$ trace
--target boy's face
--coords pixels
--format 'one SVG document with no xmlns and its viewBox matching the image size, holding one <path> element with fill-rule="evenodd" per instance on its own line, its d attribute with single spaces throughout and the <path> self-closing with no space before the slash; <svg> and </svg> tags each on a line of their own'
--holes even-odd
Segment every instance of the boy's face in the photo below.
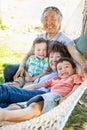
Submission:
<svg viewBox="0 0 87 130">
<path fill-rule="evenodd" d="M 75 68 L 72 67 L 71 63 L 67 61 L 63 61 L 63 62 L 57 64 L 58 77 L 59 76 L 61 78 L 66 78 L 70 76 L 75 73 Z"/>
<path fill-rule="evenodd" d="M 54 71 L 56 71 L 57 62 L 61 57 L 60 53 L 58 52 L 51 52 L 49 55 L 49 64 L 50 68 Z"/>
<path fill-rule="evenodd" d="M 47 44 L 44 42 L 39 43 L 41 44 L 35 44 L 35 48 L 34 46 L 35 50 L 34 48 L 34 53 L 37 58 L 42 59 L 46 57 L 47 53 Z"/>
</svg>

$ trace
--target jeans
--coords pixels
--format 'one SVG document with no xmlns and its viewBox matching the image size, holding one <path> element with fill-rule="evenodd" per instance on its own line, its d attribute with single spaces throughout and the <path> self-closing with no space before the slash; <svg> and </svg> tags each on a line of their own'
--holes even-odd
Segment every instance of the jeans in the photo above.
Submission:
<svg viewBox="0 0 87 130">
<path fill-rule="evenodd" d="M 7 65 L 4 70 L 4 78 L 5 82 L 9 82 L 13 81 L 13 77 L 17 71 L 19 67 L 19 64 L 10 64 L 12 65 Z"/>
<path fill-rule="evenodd" d="M 4 85 L 0 85 L 0 107 L 4 107 L 3 108 L 8 106 L 10 104 L 20 102 L 26 101 L 37 95 L 43 94 L 47 92 L 45 92 L 40 90 L 31 90 L 33 89 L 29 90 L 24 89 L 20 88 L 17 88 L 13 86 L 9 86 L 8 84 L 2 84 Z"/>
</svg>

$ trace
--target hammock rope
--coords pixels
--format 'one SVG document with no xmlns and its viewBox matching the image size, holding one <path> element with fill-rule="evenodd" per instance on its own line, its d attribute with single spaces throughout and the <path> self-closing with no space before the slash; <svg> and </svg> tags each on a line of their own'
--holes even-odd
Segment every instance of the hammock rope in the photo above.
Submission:
<svg viewBox="0 0 87 130">
<path fill-rule="evenodd" d="M 23 121 L 25 122 L 11 124 L 9 123 L 6 125 L 1 127 L 0 130 L 63 130 L 64 127 L 66 122 L 68 119 L 72 111 L 79 100 L 87 88 L 87 80 L 85 80 L 70 96 L 63 102 L 59 105 L 48 112 L 36 118 L 32 119 L 28 121 Z"/>
</svg>

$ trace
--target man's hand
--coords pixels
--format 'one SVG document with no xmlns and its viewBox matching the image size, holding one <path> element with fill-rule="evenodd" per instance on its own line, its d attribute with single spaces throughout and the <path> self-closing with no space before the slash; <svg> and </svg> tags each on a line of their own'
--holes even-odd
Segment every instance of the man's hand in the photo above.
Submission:
<svg viewBox="0 0 87 130">
<path fill-rule="evenodd" d="M 24 67 L 20 66 L 22 67 L 19 67 L 18 71 L 16 73 L 13 78 L 14 80 L 18 78 L 19 76 L 23 76 L 25 69 L 24 71 Z"/>
</svg>

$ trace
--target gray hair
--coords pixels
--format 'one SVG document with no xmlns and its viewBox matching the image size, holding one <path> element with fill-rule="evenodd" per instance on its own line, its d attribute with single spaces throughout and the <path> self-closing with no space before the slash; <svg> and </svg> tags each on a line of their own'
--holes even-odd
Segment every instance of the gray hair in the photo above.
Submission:
<svg viewBox="0 0 87 130">
<path fill-rule="evenodd" d="M 50 7 L 45 8 L 43 12 L 41 18 L 41 22 L 43 20 L 44 16 L 44 15 L 47 11 L 52 10 L 56 12 L 58 16 L 58 20 L 61 22 L 63 18 L 63 16 L 59 9 L 58 8 L 53 6 L 48 6 Z"/>
</svg>

